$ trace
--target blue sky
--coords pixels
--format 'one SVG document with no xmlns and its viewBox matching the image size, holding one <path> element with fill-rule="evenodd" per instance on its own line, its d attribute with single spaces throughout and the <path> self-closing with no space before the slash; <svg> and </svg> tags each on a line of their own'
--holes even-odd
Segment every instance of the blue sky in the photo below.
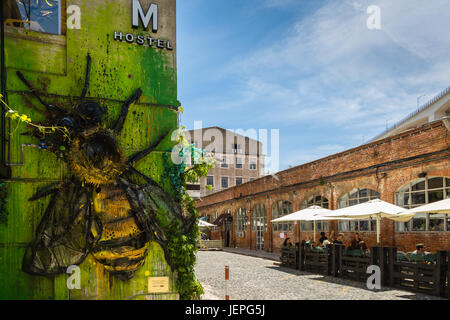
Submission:
<svg viewBox="0 0 450 320">
<path fill-rule="evenodd" d="M 450 0 L 373 0 L 369 1 L 335 0 L 185 0 L 177 2 L 178 96 L 185 110 L 181 123 L 191 130 L 195 121 L 202 121 L 204 127 L 218 126 L 230 129 L 280 129 L 280 170 L 318 159 L 362 144 L 383 131 L 387 124 L 392 125 L 417 108 L 417 97 L 427 94 L 420 99 L 421 105 L 450 85 Z M 367 29 L 367 9 L 372 4 L 381 8 L 381 30 Z"/>
</svg>

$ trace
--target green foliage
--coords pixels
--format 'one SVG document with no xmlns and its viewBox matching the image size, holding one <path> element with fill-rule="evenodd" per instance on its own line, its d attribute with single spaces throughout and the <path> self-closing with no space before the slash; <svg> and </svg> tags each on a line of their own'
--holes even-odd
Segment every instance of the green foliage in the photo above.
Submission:
<svg viewBox="0 0 450 320">
<path fill-rule="evenodd" d="M 2 180 L 0 180 L 0 224 L 2 224 L 7 225 L 8 211 L 6 207 L 7 206 L 8 198 L 7 200 L 8 192 L 6 182 Z"/>
<path fill-rule="evenodd" d="M 174 221 L 166 228 L 165 232 L 169 242 L 168 248 L 172 264 L 175 266 L 177 277 L 176 286 L 182 300 L 199 299 L 204 292 L 200 283 L 196 280 L 194 270 L 196 262 L 197 241 L 200 235 L 200 231 L 197 224 L 198 218 L 198 214 L 195 201 L 187 194 L 186 189 L 187 183 L 195 183 L 199 178 L 207 176 L 209 170 L 214 164 L 214 160 L 210 157 L 205 155 L 204 151 L 195 148 L 187 143 L 184 133 L 181 130 L 177 146 L 164 154 L 164 182 L 169 182 L 174 196 L 181 202 L 184 213 L 189 221 L 194 221 L 187 230 L 180 227 L 178 221 Z M 179 152 L 179 157 L 184 160 L 179 164 L 175 164 L 170 160 L 172 152 Z M 186 163 L 194 163 L 191 167 L 187 167 Z M 163 217 L 158 217 L 158 220 L 164 220 Z"/>
</svg>

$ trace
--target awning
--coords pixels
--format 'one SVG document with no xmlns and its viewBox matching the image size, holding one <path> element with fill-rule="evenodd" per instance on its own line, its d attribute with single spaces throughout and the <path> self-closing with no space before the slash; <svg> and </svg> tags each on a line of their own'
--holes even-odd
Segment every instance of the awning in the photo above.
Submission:
<svg viewBox="0 0 450 320">
<path fill-rule="evenodd" d="M 221 226 L 226 220 L 231 221 L 233 220 L 231 213 L 225 213 L 221 215 L 212 223 L 217 226 Z"/>
<path fill-rule="evenodd" d="M 208 223 L 208 222 L 201 220 L 199 220 L 198 225 L 200 227 L 215 227 L 216 225 Z"/>
</svg>

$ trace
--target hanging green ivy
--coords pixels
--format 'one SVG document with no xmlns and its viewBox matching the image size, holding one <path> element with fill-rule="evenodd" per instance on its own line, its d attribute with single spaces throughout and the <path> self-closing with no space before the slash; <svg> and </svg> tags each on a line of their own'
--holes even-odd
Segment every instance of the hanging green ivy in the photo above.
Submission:
<svg viewBox="0 0 450 320">
<path fill-rule="evenodd" d="M 195 223 L 189 228 L 187 232 L 175 222 L 167 227 L 168 247 L 177 276 L 176 286 L 182 300 L 186 300 L 199 299 L 204 292 L 202 286 L 196 279 L 194 271 L 196 260 L 197 242 L 200 232 L 197 224 L 198 218 L 198 212 L 196 208 L 196 202 L 190 197 L 186 191 L 187 183 L 195 183 L 200 177 L 206 177 L 209 170 L 213 167 L 214 163 L 213 158 L 205 155 L 205 151 L 198 149 L 187 143 L 184 133 L 180 132 L 177 148 L 168 151 L 163 155 L 164 159 L 164 172 L 163 179 L 165 183 L 169 183 L 172 189 L 173 195 L 181 202 L 187 216 L 194 217 Z M 172 152 L 179 152 L 179 158 L 184 160 L 180 164 L 176 164 L 171 161 Z M 194 164 L 189 167 L 185 164 L 190 162 Z"/>
</svg>

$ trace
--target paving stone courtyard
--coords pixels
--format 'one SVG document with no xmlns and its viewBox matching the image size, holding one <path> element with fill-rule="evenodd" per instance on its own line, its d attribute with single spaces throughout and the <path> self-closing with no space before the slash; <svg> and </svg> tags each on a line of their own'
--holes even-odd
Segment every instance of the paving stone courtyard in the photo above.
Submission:
<svg viewBox="0 0 450 320">
<path fill-rule="evenodd" d="M 307 273 L 278 266 L 271 260 L 221 251 L 198 251 L 197 256 L 197 263 L 195 271 L 197 277 L 206 291 L 201 300 L 225 300 L 225 265 L 230 266 L 230 279 L 228 283 L 230 300 L 439 300 L 440 298 L 389 288 L 384 288 L 377 292 L 368 290 L 366 284 L 337 278 Z"/>
</svg>

